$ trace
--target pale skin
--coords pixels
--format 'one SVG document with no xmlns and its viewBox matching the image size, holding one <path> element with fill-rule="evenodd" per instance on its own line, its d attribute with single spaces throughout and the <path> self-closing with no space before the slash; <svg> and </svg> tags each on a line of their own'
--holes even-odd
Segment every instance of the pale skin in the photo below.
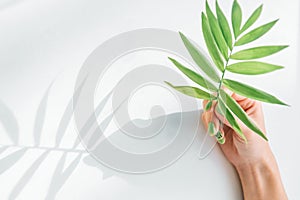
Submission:
<svg viewBox="0 0 300 200">
<path fill-rule="evenodd" d="M 245 200 L 286 200 L 288 199 L 283 186 L 277 164 L 274 156 L 268 142 L 266 141 L 254 132 L 247 128 L 242 122 L 238 121 L 239 124 L 248 141 L 246 144 L 231 127 L 229 123 L 219 114 L 215 108 L 216 104 L 213 104 L 210 110 L 204 112 L 202 116 L 202 120 L 206 128 L 207 128 L 209 122 L 213 122 L 215 125 L 217 130 L 221 131 L 225 139 L 225 143 L 219 145 L 225 156 L 228 160 L 235 168 L 239 176 L 241 183 Z M 262 130 L 266 133 L 262 108 L 262 106 L 260 102 L 249 99 L 233 93 L 227 92 L 234 98 L 257 125 Z M 204 109 L 208 102 L 206 99 L 203 103 Z M 224 126 L 220 125 L 220 121 L 224 123 Z"/>
</svg>

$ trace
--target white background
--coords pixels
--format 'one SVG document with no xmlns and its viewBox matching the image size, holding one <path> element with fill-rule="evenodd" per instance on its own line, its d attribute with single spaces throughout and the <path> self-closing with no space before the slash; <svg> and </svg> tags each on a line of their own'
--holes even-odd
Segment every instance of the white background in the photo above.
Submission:
<svg viewBox="0 0 300 200">
<path fill-rule="evenodd" d="M 82 147 L 70 150 L 77 135 L 73 121 L 69 126 L 59 148 L 51 149 L 50 153 L 40 157 L 48 147 L 54 147 L 57 127 L 72 94 L 78 71 L 89 54 L 100 44 L 111 37 L 120 33 L 140 28 L 162 28 L 176 31 L 181 30 L 200 45 L 204 47 L 200 25 L 200 14 L 204 7 L 204 1 L 198 0 L 154 0 L 150 1 L 140 0 L 102 0 L 98 1 L 68 0 L 48 0 L 44 1 L 30 0 L 0 0 L 0 99 L 11 111 L 17 120 L 18 130 L 9 130 L 19 137 L 17 145 L 8 137 L 6 125 L 0 125 L 0 142 L 1 146 L 12 145 L 0 154 L 0 199 L 74 199 L 104 199 L 108 200 L 129 199 L 241 199 L 241 193 L 238 180 L 234 172 L 217 147 L 204 161 L 197 158 L 201 138 L 197 138 L 190 150 L 180 160 L 170 167 L 157 173 L 138 176 L 118 173 L 100 165 L 87 156 Z M 264 10 L 258 25 L 276 18 L 281 19 L 271 33 L 255 43 L 258 44 L 289 44 L 290 48 L 266 60 L 286 66 L 284 70 L 264 76 L 254 77 L 238 77 L 280 97 L 293 106 L 289 108 L 271 105 L 264 105 L 267 128 L 271 144 L 280 167 L 283 181 L 290 199 L 300 199 L 300 164 L 298 139 L 299 107 L 299 71 L 298 66 L 299 62 L 299 4 L 297 0 L 283 1 L 279 0 L 267 1 L 253 1 L 239 0 L 247 17 L 260 3 L 264 2 Z M 20 146 L 37 146 L 34 134 L 34 130 L 38 107 L 46 90 L 55 78 L 49 94 L 41 137 L 40 148 L 27 149 L 24 155 L 17 160 L 16 164 L 10 166 L 11 160 L 5 160 L 12 153 L 21 149 Z M 73 160 L 71 174 L 54 176 L 60 167 L 67 168 Z M 131 115 L 144 116 L 144 110 L 139 108 L 142 104 L 136 103 Z M 226 0 L 219 2 L 226 13 L 230 13 L 230 8 L 232 1 Z M 163 97 L 161 102 L 169 105 L 169 111 L 175 110 L 176 105 L 166 103 L 168 98 Z M 11 119 L 2 113 L 0 120 L 4 123 Z M 38 116 L 37 121 L 42 122 L 44 117 Z"/>
</svg>

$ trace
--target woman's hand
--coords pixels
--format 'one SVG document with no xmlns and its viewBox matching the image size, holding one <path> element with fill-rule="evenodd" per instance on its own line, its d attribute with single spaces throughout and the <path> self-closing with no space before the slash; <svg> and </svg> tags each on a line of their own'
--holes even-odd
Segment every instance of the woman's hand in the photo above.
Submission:
<svg viewBox="0 0 300 200">
<path fill-rule="evenodd" d="M 217 112 L 216 103 L 214 103 L 209 110 L 205 111 L 202 115 L 202 120 L 207 130 L 209 122 L 213 122 L 215 127 L 215 132 L 220 131 L 224 138 L 223 140 L 224 144 L 219 145 L 228 161 L 231 162 L 238 172 L 243 187 L 244 199 L 283 200 L 287 199 L 281 180 L 277 164 L 270 147 L 267 141 L 266 141 L 260 136 L 251 130 L 240 121 L 237 119 L 242 131 L 247 139 L 247 143 L 234 131 L 229 123 L 221 114 Z M 233 93 L 231 95 L 263 132 L 266 133 L 263 113 L 261 103 Z M 204 109 L 209 101 L 203 101 Z"/>
</svg>

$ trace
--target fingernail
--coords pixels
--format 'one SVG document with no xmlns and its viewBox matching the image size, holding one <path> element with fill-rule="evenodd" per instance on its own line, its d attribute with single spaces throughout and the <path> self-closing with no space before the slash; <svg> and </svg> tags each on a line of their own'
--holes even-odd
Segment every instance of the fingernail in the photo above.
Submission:
<svg viewBox="0 0 300 200">
<path fill-rule="evenodd" d="M 212 106 L 212 101 L 210 101 L 206 104 L 205 111 L 206 111 L 210 110 Z"/>
<path fill-rule="evenodd" d="M 208 127 L 208 131 L 211 136 L 214 136 L 215 134 L 215 127 L 213 122 L 209 122 Z"/>
<path fill-rule="evenodd" d="M 225 138 L 219 130 L 216 135 L 216 136 L 218 143 L 223 144 L 225 143 Z"/>
</svg>

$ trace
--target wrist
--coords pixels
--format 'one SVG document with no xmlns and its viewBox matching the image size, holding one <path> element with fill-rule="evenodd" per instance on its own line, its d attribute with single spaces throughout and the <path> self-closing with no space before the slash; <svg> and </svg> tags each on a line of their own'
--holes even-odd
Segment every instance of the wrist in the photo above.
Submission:
<svg viewBox="0 0 300 200">
<path fill-rule="evenodd" d="M 282 200 L 286 200 L 287 198 L 281 181 L 280 176 L 279 170 L 275 159 L 272 153 L 267 157 L 262 157 L 264 158 L 255 162 L 252 161 L 241 163 L 235 166 L 241 181 L 243 189 L 244 197 L 245 200 L 252 199 L 250 200 L 257 199 L 265 199 Z M 255 194 L 255 197 L 252 195 Z"/>
<path fill-rule="evenodd" d="M 249 162 L 241 163 L 240 164 L 235 166 L 236 169 L 240 177 L 247 177 L 251 176 L 255 178 L 255 177 L 259 177 L 262 173 L 265 176 L 271 175 L 275 173 L 276 173 L 277 169 L 276 163 L 265 160 L 259 160 L 261 161 L 251 162 L 253 161 Z"/>
<path fill-rule="evenodd" d="M 264 157 L 261 158 L 257 160 L 250 160 L 243 163 L 238 163 L 240 164 L 235 165 L 235 167 L 239 175 L 242 176 L 248 175 L 255 176 L 259 176 L 263 174 L 265 176 L 271 176 L 276 174 L 279 173 L 279 172 L 276 161 L 273 155 L 271 153 L 271 155 Z"/>
<path fill-rule="evenodd" d="M 254 171 L 260 170 L 271 169 L 277 166 L 276 160 L 272 152 L 271 148 L 267 145 L 262 148 L 258 148 L 257 151 L 245 154 L 238 159 L 237 158 L 233 164 L 235 168 L 236 168 L 238 172 L 242 172 L 246 170 L 256 170 Z"/>
</svg>

